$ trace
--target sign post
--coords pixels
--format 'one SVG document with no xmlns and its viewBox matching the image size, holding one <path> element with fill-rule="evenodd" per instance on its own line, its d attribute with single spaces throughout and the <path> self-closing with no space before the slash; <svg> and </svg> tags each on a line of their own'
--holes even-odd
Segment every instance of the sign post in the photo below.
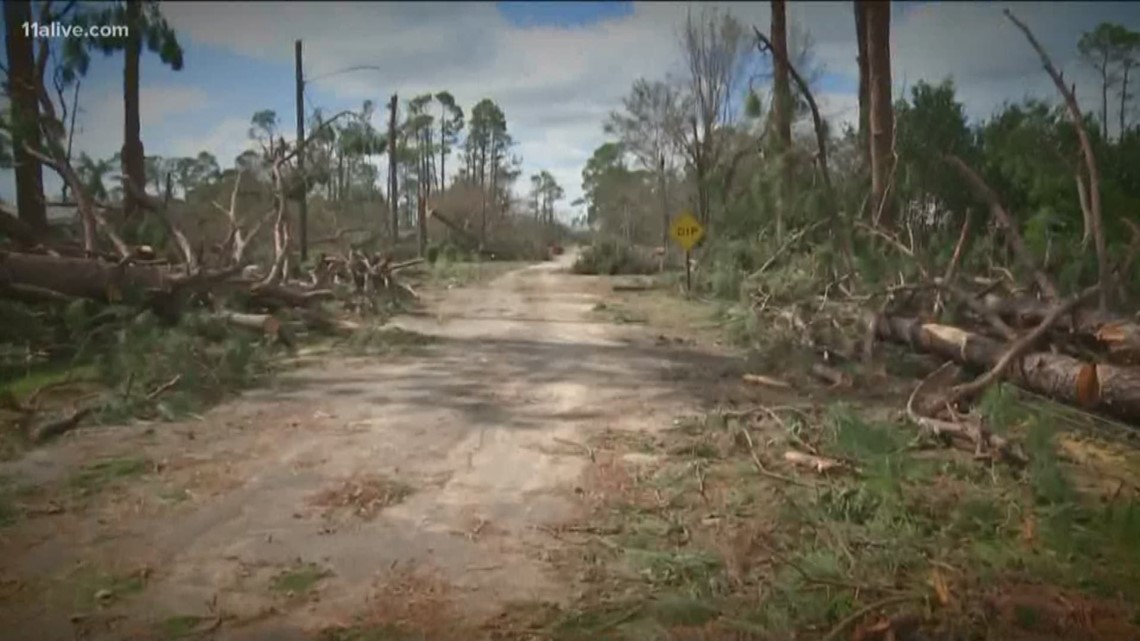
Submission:
<svg viewBox="0 0 1140 641">
<path fill-rule="evenodd" d="M 686 292 L 691 294 L 691 264 L 690 257 L 692 248 L 703 238 L 704 232 L 703 226 L 699 222 L 690 212 L 684 211 L 674 219 L 670 227 L 670 235 L 684 251 L 686 278 Z"/>
</svg>

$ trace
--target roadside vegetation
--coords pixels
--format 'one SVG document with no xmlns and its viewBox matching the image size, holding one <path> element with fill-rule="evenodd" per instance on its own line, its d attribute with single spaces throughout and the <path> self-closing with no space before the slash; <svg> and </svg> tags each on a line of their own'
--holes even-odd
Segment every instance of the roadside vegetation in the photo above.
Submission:
<svg viewBox="0 0 1140 641">
<path fill-rule="evenodd" d="M 890 94 L 888 7 L 857 3 L 862 87 L 858 126 L 840 131 L 821 117 L 811 94 L 814 65 L 808 40 L 783 20 L 784 2 L 772 2 L 772 25 L 747 25 L 711 8 L 682 25 L 680 46 L 690 73 L 667 81 L 639 80 L 605 123 L 612 139 L 597 149 L 582 174 L 593 238 L 574 269 L 582 274 L 657 274 L 647 287 L 615 289 L 595 310 L 667 329 L 658 343 L 690 342 L 734 348 L 748 364 L 735 383 L 710 398 L 710 408 L 657 437 L 604 434 L 592 447 L 594 486 L 585 489 L 592 516 L 562 529 L 571 551 L 559 563 L 590 586 L 579 603 L 539 616 L 539 635 L 552 638 L 963 639 L 1131 639 L 1140 634 L 1136 597 L 1139 458 L 1132 438 L 1140 417 L 1136 310 L 1140 233 L 1130 216 L 1140 202 L 1140 189 L 1127 168 L 1140 159 L 1130 96 L 1111 72 L 1132 65 L 1140 53 L 1140 36 L 1118 25 L 1101 25 L 1072 46 L 1107 69 L 1103 103 L 1077 105 L 1069 87 L 1057 81 L 1057 98 L 1013 101 L 983 120 L 968 120 L 951 78 L 918 81 L 894 104 L 876 97 Z M 707 234 L 693 254 L 693 289 L 685 293 L 679 251 L 667 236 L 669 220 L 683 209 L 695 213 Z M 742 68 L 758 58 L 769 63 L 770 93 L 750 92 Z M 1045 76 L 1058 80 L 1048 55 L 1014 14 L 1006 14 L 1012 33 L 1041 55 Z M 727 119 L 724 100 L 746 93 L 744 113 Z M 670 253 L 663 266 L 635 259 L 664 246 Z M 666 319 L 679 309 L 689 320 L 681 326 Z"/>
</svg>

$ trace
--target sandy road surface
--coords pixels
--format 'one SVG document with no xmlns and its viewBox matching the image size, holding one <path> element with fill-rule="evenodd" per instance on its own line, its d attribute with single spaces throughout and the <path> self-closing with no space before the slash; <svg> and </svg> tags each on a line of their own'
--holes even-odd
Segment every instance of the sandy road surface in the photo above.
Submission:
<svg viewBox="0 0 1140 641">
<path fill-rule="evenodd" d="M 43 512 L 0 531 L 0 639 L 140 638 L 177 619 L 200 618 L 218 639 L 312 639 L 322 627 L 349 622 L 375 598 L 377 586 L 404 567 L 431 572 L 447 585 L 458 616 L 480 621 L 511 601 L 570 599 L 576 589 L 551 573 L 542 553 L 560 544 L 541 527 L 575 518 L 575 485 L 588 461 L 572 444 L 601 429 L 657 430 L 693 405 L 677 372 L 692 370 L 704 356 L 655 345 L 646 328 L 602 323 L 590 310 L 606 286 L 594 279 L 565 274 L 570 255 L 557 262 L 526 267 L 480 286 L 451 291 L 433 304 L 433 314 L 397 320 L 402 327 L 440 337 L 424 354 L 377 358 L 340 358 L 288 373 L 274 388 L 250 393 L 188 423 L 86 431 L 0 468 L 0 474 L 53 488 L 66 488 L 80 466 L 116 457 L 147 461 L 147 471 L 94 496 L 45 504 Z M 313 496 L 370 474 L 400 480 L 412 493 L 369 520 L 314 507 Z M 310 595 L 300 597 L 272 589 L 274 577 L 302 562 L 328 573 Z M 107 578 L 141 576 L 146 581 Z"/>
</svg>

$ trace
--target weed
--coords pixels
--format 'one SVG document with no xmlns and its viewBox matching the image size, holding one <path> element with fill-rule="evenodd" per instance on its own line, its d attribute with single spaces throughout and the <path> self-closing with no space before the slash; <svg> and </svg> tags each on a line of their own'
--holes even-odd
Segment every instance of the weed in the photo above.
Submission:
<svg viewBox="0 0 1140 641">
<path fill-rule="evenodd" d="M 272 579 L 270 586 L 272 591 L 291 595 L 301 595 L 309 592 L 322 580 L 333 575 L 331 571 L 312 563 L 302 563 L 281 572 Z"/>
</svg>

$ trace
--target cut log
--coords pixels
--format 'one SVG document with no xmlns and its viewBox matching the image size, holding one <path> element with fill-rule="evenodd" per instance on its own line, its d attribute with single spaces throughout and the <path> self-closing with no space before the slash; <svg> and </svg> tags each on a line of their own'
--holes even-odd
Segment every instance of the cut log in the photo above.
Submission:
<svg viewBox="0 0 1140 641">
<path fill-rule="evenodd" d="M 1140 323 L 1105 312 L 1093 309 L 1082 309 L 1066 315 L 1059 319 L 1055 325 L 1056 330 L 1075 334 L 1105 350 L 1110 361 L 1117 364 L 1131 365 L 1140 364 Z M 1006 299 L 988 297 L 985 302 L 986 308 L 1016 326 L 1024 327 L 1039 324 L 1055 307 L 1048 303 L 1028 298 Z"/>
<path fill-rule="evenodd" d="M 1037 352 L 1027 354 L 1015 360 L 1005 372 L 1004 378 L 1024 388 L 1070 404 L 1106 413 L 1140 426 L 1140 368 L 1090 363 L 1062 354 Z M 906 344 L 917 350 L 932 353 L 973 368 L 987 370 L 995 366 L 1008 349 L 1007 343 L 988 338 L 956 327 L 924 322 L 914 318 L 883 315 L 876 323 L 877 338 Z"/>
<path fill-rule="evenodd" d="M 281 327 L 281 323 L 274 317 L 268 314 L 252 314 L 229 311 L 218 312 L 217 317 L 231 325 L 260 331 L 269 336 L 276 336 Z"/>
</svg>

